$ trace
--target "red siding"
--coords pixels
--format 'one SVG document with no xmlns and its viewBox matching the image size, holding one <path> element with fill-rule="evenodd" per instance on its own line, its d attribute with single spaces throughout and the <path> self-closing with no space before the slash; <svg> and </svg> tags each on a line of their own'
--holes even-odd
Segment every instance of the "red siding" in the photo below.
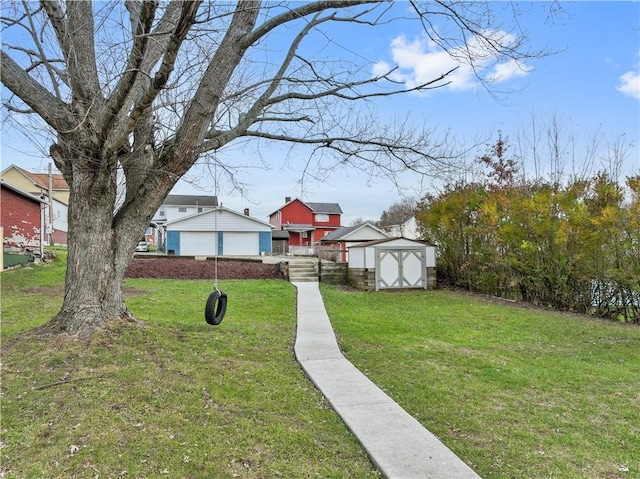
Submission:
<svg viewBox="0 0 640 479">
<path fill-rule="evenodd" d="M 307 236 L 307 238 L 303 238 L 301 233 L 291 231 L 290 234 L 289 241 L 289 245 L 294 246 L 307 246 L 310 244 L 310 240 Z"/>
<path fill-rule="evenodd" d="M 65 245 L 68 244 L 68 236 L 67 232 L 58 230 L 54 230 L 53 235 L 53 239 L 52 237 L 53 244 L 61 245 Z"/>
<path fill-rule="evenodd" d="M 0 196 L 1 219 L 0 219 L 4 235 L 3 244 L 9 246 L 39 248 L 41 241 L 41 228 L 42 224 L 41 207 L 39 202 L 31 200 L 8 188 L 2 188 Z"/>
<path fill-rule="evenodd" d="M 313 224 L 313 215 L 312 210 L 297 199 L 281 208 L 281 219 L 282 225 L 286 225 L 287 223 L 294 224 Z"/>
<path fill-rule="evenodd" d="M 302 237 L 302 233 L 290 231 L 289 245 L 294 246 L 305 246 L 316 245 L 320 239 L 324 237 L 327 233 L 331 232 L 340 227 L 341 223 L 341 214 L 328 214 L 328 221 L 317 222 L 315 219 L 315 214 L 312 209 L 297 198 L 285 205 L 277 211 L 270 215 L 269 222 L 279 230 L 286 229 L 286 224 L 299 225 L 310 225 L 314 230 L 307 233 L 307 238 Z"/>
</svg>

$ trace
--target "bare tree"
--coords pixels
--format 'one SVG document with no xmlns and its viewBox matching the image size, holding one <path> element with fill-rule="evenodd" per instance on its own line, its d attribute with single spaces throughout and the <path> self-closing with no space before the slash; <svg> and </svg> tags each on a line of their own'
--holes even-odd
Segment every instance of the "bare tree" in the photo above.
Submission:
<svg viewBox="0 0 640 479">
<path fill-rule="evenodd" d="M 381 226 L 401 225 L 415 215 L 417 204 L 416 200 L 412 198 L 405 198 L 394 203 L 386 210 L 382 212 L 380 219 L 378 223 Z"/>
<path fill-rule="evenodd" d="M 3 105 L 9 118 L 34 114 L 51 140 L 50 154 L 70 186 L 68 263 L 63 307 L 47 328 L 81 338 L 128 314 L 121 287 L 135 244 L 171 188 L 201 158 L 212 155 L 222 169 L 232 170 L 235 166 L 219 161 L 224 146 L 251 138 L 311 146 L 310 164 L 323 161 L 327 169 L 341 164 L 388 176 L 407 170 L 431 174 L 449 167 L 452 158 L 447 144 L 436 140 L 432 132 L 402 122 L 385 126 L 375 115 L 367 102 L 378 97 L 417 92 L 446 85 L 451 71 L 443 71 L 441 75 L 408 87 L 394 76 L 394 68 L 372 76 L 369 64 L 345 46 L 339 56 L 323 57 L 323 47 L 335 43 L 329 26 L 369 29 L 393 21 L 421 21 L 428 36 L 459 59 L 473 66 L 485 64 L 487 57 L 517 61 L 536 55 L 524 49 L 526 38 L 507 35 L 494 25 L 489 3 L 467 4 L 459 1 L 409 2 L 398 9 L 386 2 L 358 0 L 322 0 L 299 3 L 241 0 L 237 2 L 157 1 L 94 2 L 86 0 L 42 0 L 38 3 L 2 2 L 1 82 L 12 94 Z M 125 177 L 124 199 L 117 201 L 118 175 Z M 447 23 L 446 28 L 434 26 L 437 19 Z"/>
<path fill-rule="evenodd" d="M 358 217 L 351 221 L 348 226 L 360 226 L 368 223 L 374 225 L 378 224 L 376 220 L 367 220 L 361 217 Z"/>
</svg>

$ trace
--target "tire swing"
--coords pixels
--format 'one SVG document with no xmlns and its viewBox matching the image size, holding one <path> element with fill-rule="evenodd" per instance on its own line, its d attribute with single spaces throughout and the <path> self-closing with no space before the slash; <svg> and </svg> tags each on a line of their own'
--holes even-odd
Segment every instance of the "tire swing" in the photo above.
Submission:
<svg viewBox="0 0 640 479">
<path fill-rule="evenodd" d="M 217 282 L 218 278 L 218 259 L 216 254 L 215 259 L 215 269 L 214 290 L 208 297 L 205 308 L 205 319 L 208 324 L 216 326 L 220 324 L 222 321 L 226 312 L 227 304 L 227 295 L 223 292 L 219 290 Z M 219 211 L 215 210 L 215 228 L 217 233 L 217 218 Z"/>
<path fill-rule="evenodd" d="M 213 325 L 219 325 L 222 321 L 226 312 L 227 302 L 227 295 L 216 288 L 209 296 L 205 308 L 205 319 L 208 324 Z"/>
</svg>

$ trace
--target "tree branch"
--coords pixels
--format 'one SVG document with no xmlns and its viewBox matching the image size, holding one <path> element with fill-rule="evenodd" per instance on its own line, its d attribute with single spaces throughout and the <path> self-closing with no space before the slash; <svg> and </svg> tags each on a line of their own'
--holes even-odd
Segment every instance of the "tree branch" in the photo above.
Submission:
<svg viewBox="0 0 640 479">
<path fill-rule="evenodd" d="M 23 101 L 47 123 L 53 128 L 57 130 L 65 130 L 73 128 L 75 124 L 72 113 L 69 109 L 67 104 L 58 99 L 43 86 L 24 71 L 6 52 L 2 51 L 0 61 L 0 80 L 3 84 Z"/>
<path fill-rule="evenodd" d="M 137 102 L 129 116 L 128 125 L 126 131 L 130 131 L 144 111 L 150 106 L 161 90 L 166 84 L 173 70 L 180 47 L 194 21 L 201 0 L 189 1 L 182 4 L 182 10 L 173 34 L 169 38 L 167 47 L 164 53 L 162 62 L 158 70 L 154 76 L 149 87 Z"/>
<path fill-rule="evenodd" d="M 219 47 L 213 56 L 207 68 L 176 133 L 176 147 L 177 157 L 175 161 L 177 167 L 185 172 L 196 160 L 199 153 L 199 149 L 204 140 L 206 130 L 214 113 L 218 107 L 225 88 L 246 50 L 251 44 L 244 40 L 254 27 L 259 11 L 259 2 L 252 0 L 241 0 L 236 7 L 230 24 Z"/>
<path fill-rule="evenodd" d="M 153 32 L 147 35 L 150 41 L 146 44 L 146 50 L 137 74 L 133 76 L 133 81 L 129 88 L 122 87 L 128 91 L 125 98 L 120 104 L 120 108 L 114 105 L 109 107 L 118 114 L 111 120 L 111 129 L 106 143 L 109 149 L 115 149 L 124 143 L 134 128 L 129 120 L 129 107 L 142 97 L 145 91 L 151 86 L 151 71 L 165 52 L 173 31 L 180 15 L 181 11 L 179 2 L 172 2 L 168 6 Z M 130 8 L 130 12 L 132 25 L 136 23 L 139 15 L 134 10 L 134 6 L 130 6 L 131 1 L 126 3 Z M 100 130 L 106 130 L 103 125 Z M 115 90 L 114 95 L 118 96 Z"/>
<path fill-rule="evenodd" d="M 125 70 L 121 76 L 113 92 L 108 99 L 105 109 L 105 115 L 98 127 L 102 133 L 101 137 L 108 138 L 108 129 L 111 129 L 113 122 L 123 107 L 128 96 L 135 84 L 135 79 L 140 73 L 140 68 L 144 58 L 149 40 L 148 34 L 152 26 L 157 6 L 157 2 L 143 2 L 140 11 L 137 16 L 137 21 L 132 26 L 133 43 Z"/>
<path fill-rule="evenodd" d="M 334 10 L 365 4 L 376 4 L 389 2 L 389 0 L 323 0 L 306 3 L 302 6 L 293 9 L 269 19 L 252 32 L 245 40 L 249 45 L 253 44 L 265 36 L 274 29 L 289 22 L 320 12 L 333 9 Z"/>
<path fill-rule="evenodd" d="M 93 2 L 89 0 L 78 0 L 67 3 L 67 11 L 63 12 L 58 2 L 51 0 L 44 0 L 43 6 L 52 24 L 67 63 L 70 85 L 74 93 L 73 102 L 79 107 L 79 103 L 92 103 L 102 96 L 97 70 L 94 39 Z"/>
</svg>

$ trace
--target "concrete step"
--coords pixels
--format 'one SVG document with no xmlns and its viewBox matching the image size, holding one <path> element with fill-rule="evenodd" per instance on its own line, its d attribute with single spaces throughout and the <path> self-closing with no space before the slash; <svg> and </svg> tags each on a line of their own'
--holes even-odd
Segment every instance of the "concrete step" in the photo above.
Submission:
<svg viewBox="0 0 640 479">
<path fill-rule="evenodd" d="M 295 282 L 299 281 L 308 282 L 318 281 L 318 271 L 316 262 L 303 262 L 297 263 L 293 262 L 289 264 L 288 270 L 289 272 L 289 279 L 291 282 Z"/>
</svg>

